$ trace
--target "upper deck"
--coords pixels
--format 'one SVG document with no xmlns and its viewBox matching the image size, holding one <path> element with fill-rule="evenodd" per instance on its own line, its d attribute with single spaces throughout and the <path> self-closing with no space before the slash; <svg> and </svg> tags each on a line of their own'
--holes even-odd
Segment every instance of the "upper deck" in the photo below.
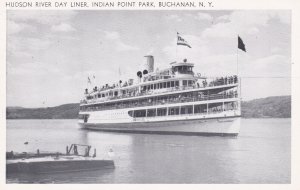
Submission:
<svg viewBox="0 0 300 190">
<path fill-rule="evenodd" d="M 112 85 L 106 84 L 100 87 L 96 86 L 90 91 L 85 88 L 85 98 L 81 101 L 81 105 L 86 105 L 100 103 L 106 103 L 127 100 L 138 99 L 146 97 L 183 93 L 191 91 L 211 90 L 220 88 L 224 91 L 234 87 L 238 85 L 238 80 L 237 76 L 228 76 L 216 78 L 206 77 L 203 76 L 199 73 L 195 74 L 193 70 L 194 64 L 189 62 L 185 59 L 181 62 L 172 62 L 168 69 L 154 71 L 154 60 L 153 56 L 145 56 L 147 59 L 147 63 L 137 73 L 137 80 L 130 79 L 124 82 L 120 81 Z M 212 93 L 219 93 L 220 91 L 216 90 Z"/>
</svg>

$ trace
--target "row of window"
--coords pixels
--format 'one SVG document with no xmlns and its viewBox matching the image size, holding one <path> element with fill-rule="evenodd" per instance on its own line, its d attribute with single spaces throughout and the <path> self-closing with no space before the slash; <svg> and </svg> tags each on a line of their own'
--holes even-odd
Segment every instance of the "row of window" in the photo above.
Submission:
<svg viewBox="0 0 300 190">
<path fill-rule="evenodd" d="M 168 81 L 170 82 L 165 82 L 153 84 L 149 84 L 149 85 L 142 86 L 142 91 L 152 90 L 159 89 L 168 88 L 179 87 L 179 81 Z M 195 85 L 195 81 L 191 80 L 183 80 L 182 83 L 183 86 L 193 86 L 194 83 Z"/>
<path fill-rule="evenodd" d="M 168 81 L 170 82 L 165 82 L 153 84 L 146 85 L 141 87 L 141 91 L 143 92 L 151 90 L 167 88 L 170 88 L 179 87 L 179 81 Z M 99 98 L 103 98 L 107 96 L 110 97 L 114 97 L 119 95 L 118 91 L 113 91 L 105 93 L 100 93 L 93 96 L 87 96 L 87 100 L 89 100 Z M 183 86 L 193 86 L 195 83 L 195 81 L 191 80 L 183 80 L 182 83 Z M 137 92 L 138 91 L 138 87 L 134 89 L 126 90 L 122 90 L 121 93 L 123 95 L 127 93 Z"/>
<path fill-rule="evenodd" d="M 237 102 L 226 102 L 223 107 L 223 103 L 217 103 L 207 104 L 193 105 L 178 107 L 169 107 L 153 109 L 146 109 L 130 111 L 128 112 L 129 116 L 136 118 L 137 117 L 153 117 L 157 116 L 178 115 L 191 114 L 208 113 L 212 113 L 226 111 L 230 110 L 234 110 L 238 108 Z"/>
<path fill-rule="evenodd" d="M 181 72 L 184 71 L 188 71 L 192 72 L 192 66 L 176 66 L 178 67 L 174 67 L 174 72 L 179 72 L 177 71 Z"/>
</svg>

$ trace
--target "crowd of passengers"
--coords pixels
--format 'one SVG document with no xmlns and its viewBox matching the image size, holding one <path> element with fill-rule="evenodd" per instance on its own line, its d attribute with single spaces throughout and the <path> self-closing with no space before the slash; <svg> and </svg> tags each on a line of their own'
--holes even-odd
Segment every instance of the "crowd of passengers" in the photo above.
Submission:
<svg viewBox="0 0 300 190">
<path fill-rule="evenodd" d="M 109 103 L 98 105 L 92 105 L 81 107 L 81 110 L 91 111 L 96 110 L 103 110 L 118 109 L 136 107 L 150 106 L 166 104 L 175 103 L 181 103 L 188 102 L 201 101 L 219 99 L 223 99 L 234 98 L 238 97 L 237 91 L 235 90 L 229 90 L 219 94 L 213 94 L 209 95 L 201 93 L 196 94 L 190 93 L 181 94 L 177 94 L 161 97 L 156 97 L 141 99 L 132 101 L 123 102 Z"/>
<path fill-rule="evenodd" d="M 210 88 L 212 86 L 217 86 L 229 84 L 234 84 L 238 82 L 238 80 L 237 75 L 233 75 L 235 76 L 231 76 L 225 77 L 217 78 L 209 83 Z"/>
<path fill-rule="evenodd" d="M 229 84 L 233 84 L 238 82 L 238 79 L 236 75 L 233 76 L 221 77 L 209 82 L 209 85 L 206 80 L 203 80 L 202 83 L 202 87 L 203 87 L 210 86 L 208 87 L 224 85 Z M 141 92 L 140 93 L 135 91 L 131 93 L 124 94 L 115 96 L 114 94 L 110 95 L 109 98 L 110 99 L 117 99 L 129 97 L 133 97 L 150 94 L 153 93 L 153 89 L 147 89 L 145 92 L 145 90 Z M 122 81 L 119 81 L 119 85 L 118 84 L 114 84 L 111 86 L 110 86 L 107 84 L 99 89 L 98 89 L 97 85 L 93 90 L 94 92 L 101 91 L 109 89 L 113 89 L 117 87 L 120 85 L 122 85 Z M 175 84 L 176 88 L 170 88 L 170 90 L 174 91 L 179 90 L 183 90 L 176 86 Z M 93 99 L 97 99 L 97 97 L 89 96 L 86 98 L 89 100 Z M 196 88 L 196 85 L 194 83 L 193 85 L 188 83 L 187 87 L 189 86 L 195 88 Z M 197 87 L 199 88 L 201 87 L 199 83 L 197 83 Z M 85 93 L 88 94 L 88 89 L 85 89 Z M 127 86 L 128 84 L 126 81 L 125 84 L 122 86 Z M 83 99 L 82 103 L 86 103 L 85 99 L 84 101 Z"/>
</svg>

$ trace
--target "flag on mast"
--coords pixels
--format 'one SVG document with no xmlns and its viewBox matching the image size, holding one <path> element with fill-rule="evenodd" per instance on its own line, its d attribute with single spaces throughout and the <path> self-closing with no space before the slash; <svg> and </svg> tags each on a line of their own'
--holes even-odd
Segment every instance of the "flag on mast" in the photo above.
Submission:
<svg viewBox="0 0 300 190">
<path fill-rule="evenodd" d="M 91 80 L 89 76 L 88 79 L 88 83 L 91 84 Z"/>
<path fill-rule="evenodd" d="M 181 45 L 186 46 L 190 48 L 191 48 L 191 47 L 186 40 L 185 41 L 177 31 L 177 45 Z"/>
<path fill-rule="evenodd" d="M 238 36 L 238 49 L 240 49 L 244 51 L 245 53 L 246 51 L 245 44 L 244 44 L 242 39 Z"/>
</svg>

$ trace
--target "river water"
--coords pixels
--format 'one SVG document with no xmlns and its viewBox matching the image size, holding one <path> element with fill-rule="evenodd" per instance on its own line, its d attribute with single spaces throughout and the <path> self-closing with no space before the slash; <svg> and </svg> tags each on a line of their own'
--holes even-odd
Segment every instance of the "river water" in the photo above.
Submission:
<svg viewBox="0 0 300 190">
<path fill-rule="evenodd" d="M 207 184 L 218 183 L 290 183 L 291 179 L 291 119 L 242 119 L 240 135 L 236 138 L 230 137 L 213 137 L 191 136 L 161 135 L 129 134 L 100 132 L 84 130 L 77 125 L 77 120 L 7 120 L 7 151 L 24 152 L 34 152 L 38 149 L 42 151 L 54 151 L 65 152 L 66 146 L 74 143 L 90 145 L 97 150 L 97 158 L 114 159 L 115 163 L 115 169 L 106 169 L 94 171 L 54 174 L 44 174 L 36 175 L 22 174 L 6 175 L 7 183 L 106 183 L 110 184 L 115 183 L 195 183 Z M 27 146 L 24 142 L 28 142 Z"/>
</svg>

